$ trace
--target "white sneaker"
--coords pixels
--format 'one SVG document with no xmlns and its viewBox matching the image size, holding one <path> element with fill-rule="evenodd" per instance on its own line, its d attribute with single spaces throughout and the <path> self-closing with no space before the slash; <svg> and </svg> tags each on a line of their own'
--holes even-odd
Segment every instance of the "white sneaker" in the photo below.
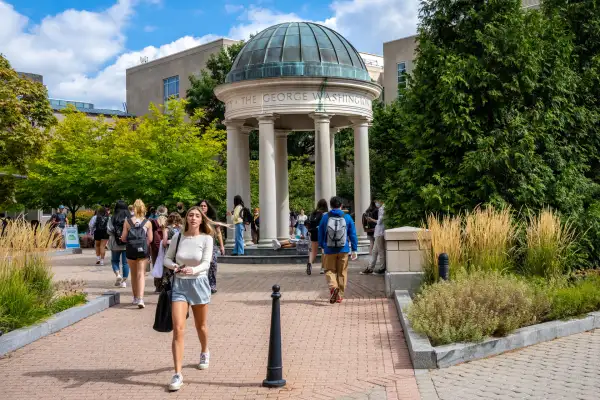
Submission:
<svg viewBox="0 0 600 400">
<path fill-rule="evenodd" d="M 273 239 L 272 241 L 272 245 L 274 250 L 277 250 L 281 248 L 281 244 L 280 243 L 277 239 Z"/>
<path fill-rule="evenodd" d="M 103 266 L 104 264 L 104 260 L 100 260 L 100 265 Z"/>
<path fill-rule="evenodd" d="M 121 284 L 123 280 L 123 279 L 121 275 L 117 275 L 116 282 L 115 281 L 115 286 L 121 286 Z"/>
<path fill-rule="evenodd" d="M 139 301 L 139 299 L 135 297 L 134 296 L 132 303 L 132 305 L 138 305 Z"/>
<path fill-rule="evenodd" d="M 142 309 L 145 308 L 144 300 L 142 299 L 138 299 L 138 303 L 137 304 L 138 308 Z"/>
<path fill-rule="evenodd" d="M 197 369 L 204 370 L 209 368 L 209 365 L 210 353 L 208 352 L 204 353 L 201 353 L 200 360 L 200 362 Z"/>
<path fill-rule="evenodd" d="M 176 391 L 180 389 L 183 384 L 183 377 L 181 373 L 178 373 L 173 375 L 172 379 L 169 385 L 169 390 L 172 391 Z"/>
<path fill-rule="evenodd" d="M 126 288 L 127 286 L 127 285 L 126 281 L 122 281 L 120 284 L 121 289 L 122 288 Z"/>
<path fill-rule="evenodd" d="M 325 269 L 322 267 L 321 266 L 320 273 L 321 274 L 325 274 Z"/>
</svg>

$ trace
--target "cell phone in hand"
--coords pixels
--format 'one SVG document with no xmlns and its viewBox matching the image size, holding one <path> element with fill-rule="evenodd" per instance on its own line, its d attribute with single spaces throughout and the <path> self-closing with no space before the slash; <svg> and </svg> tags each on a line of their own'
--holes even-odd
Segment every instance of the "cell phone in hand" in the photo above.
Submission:
<svg viewBox="0 0 600 400">
<path fill-rule="evenodd" d="M 185 267 L 185 264 L 184 264 L 180 266 L 174 271 L 177 273 L 182 273 L 182 271 Z"/>
</svg>

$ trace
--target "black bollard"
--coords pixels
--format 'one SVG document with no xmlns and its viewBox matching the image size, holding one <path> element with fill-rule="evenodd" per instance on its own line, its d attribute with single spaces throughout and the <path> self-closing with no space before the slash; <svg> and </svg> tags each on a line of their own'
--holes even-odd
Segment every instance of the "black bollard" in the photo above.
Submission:
<svg viewBox="0 0 600 400">
<path fill-rule="evenodd" d="M 449 259 L 447 254 L 445 253 L 441 253 L 438 258 L 438 266 L 439 276 L 442 280 L 446 280 L 447 281 L 449 277 Z"/>
<path fill-rule="evenodd" d="M 280 310 L 280 286 L 275 284 L 272 288 L 273 292 L 271 296 L 273 300 L 272 305 L 271 327 L 270 331 L 269 352 L 268 358 L 267 375 L 262 385 L 265 387 L 274 388 L 285 386 L 286 382 L 283 377 L 281 341 Z"/>
</svg>

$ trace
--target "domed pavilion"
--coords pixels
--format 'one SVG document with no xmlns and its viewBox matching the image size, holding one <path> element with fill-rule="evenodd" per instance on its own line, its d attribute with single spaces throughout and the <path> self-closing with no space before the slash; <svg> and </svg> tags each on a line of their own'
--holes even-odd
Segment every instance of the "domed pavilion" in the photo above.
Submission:
<svg viewBox="0 0 600 400">
<path fill-rule="evenodd" d="M 305 22 L 290 22 L 276 25 L 262 31 L 247 42 L 235 60 L 224 84 L 215 89 L 216 96 L 226 104 L 225 123 L 227 130 L 227 207 L 233 209 L 233 197 L 239 193 L 250 209 L 249 134 L 252 130 L 259 130 L 259 204 L 261 220 L 259 248 L 272 246 L 272 240 L 289 238 L 289 204 L 287 136 L 296 131 L 315 131 L 315 202 L 322 197 L 329 200 L 336 192 L 334 136 L 341 128 L 352 127 L 354 131 L 354 172 L 355 194 L 354 203 L 357 217 L 368 208 L 370 200 L 368 130 L 372 115 L 372 101 L 380 96 L 382 87 L 372 81 L 362 58 L 351 44 L 340 34 L 322 25 Z M 359 222 L 357 228 L 359 239 L 367 239 Z"/>
</svg>

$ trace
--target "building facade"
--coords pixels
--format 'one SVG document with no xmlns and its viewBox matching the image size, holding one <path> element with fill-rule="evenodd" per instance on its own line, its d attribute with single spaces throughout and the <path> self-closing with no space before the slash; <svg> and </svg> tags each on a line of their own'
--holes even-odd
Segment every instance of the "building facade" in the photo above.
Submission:
<svg viewBox="0 0 600 400">
<path fill-rule="evenodd" d="M 384 76 L 383 82 L 384 92 L 383 97 L 386 104 L 393 102 L 398 96 L 398 88 L 406 84 L 406 75 L 410 73 L 414 68 L 414 61 L 416 56 L 417 40 L 417 35 L 407 37 L 384 43 L 383 46 L 384 70 L 388 72 Z M 525 9 L 534 9 L 539 8 L 540 0 L 522 0 L 522 7 Z"/>
<path fill-rule="evenodd" d="M 218 53 L 221 49 L 236 43 L 237 41 L 223 38 L 172 55 L 148 62 L 143 62 L 137 66 L 127 69 L 126 74 L 126 96 L 127 112 L 137 116 L 146 114 L 150 103 L 163 104 L 169 97 L 184 98 L 187 90 L 190 86 L 189 75 L 199 75 L 201 70 L 205 68 L 210 55 Z"/>
</svg>

